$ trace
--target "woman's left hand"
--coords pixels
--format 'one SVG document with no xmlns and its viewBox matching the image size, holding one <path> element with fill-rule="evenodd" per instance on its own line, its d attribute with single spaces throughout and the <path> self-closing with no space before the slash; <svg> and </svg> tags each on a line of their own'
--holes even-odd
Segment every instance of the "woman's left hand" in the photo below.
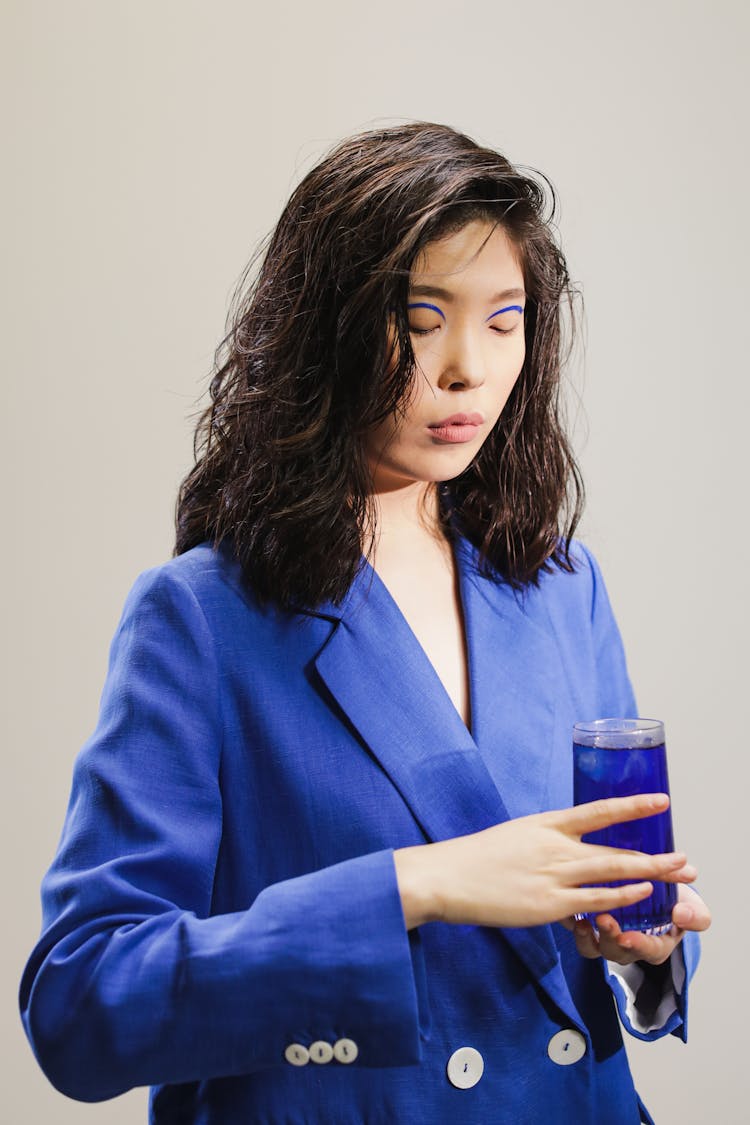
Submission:
<svg viewBox="0 0 750 1125">
<path fill-rule="evenodd" d="M 607 913 L 596 916 L 596 926 L 599 932 L 598 938 L 592 926 L 586 921 L 566 920 L 563 924 L 574 932 L 578 953 L 587 958 L 601 957 L 622 965 L 643 961 L 656 966 L 667 961 L 687 930 L 704 931 L 711 925 L 711 915 L 709 909 L 697 893 L 686 884 L 678 884 L 678 900 L 672 912 L 672 929 L 667 933 L 659 936 L 649 935 L 636 931 L 622 931 L 613 916 Z"/>
</svg>

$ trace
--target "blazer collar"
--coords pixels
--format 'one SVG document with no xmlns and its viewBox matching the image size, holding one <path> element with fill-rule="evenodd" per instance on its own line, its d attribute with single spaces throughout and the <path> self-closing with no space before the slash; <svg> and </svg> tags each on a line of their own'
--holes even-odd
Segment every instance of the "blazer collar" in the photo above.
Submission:
<svg viewBox="0 0 750 1125">
<path fill-rule="evenodd" d="M 544 807 L 553 735 L 557 662 L 555 640 L 528 615 L 522 601 L 508 586 L 480 576 L 476 549 L 465 539 L 458 539 L 456 553 L 469 660 L 472 733 L 465 726 L 422 647 L 377 573 L 365 562 L 340 607 L 322 606 L 317 612 L 338 622 L 315 660 L 317 670 L 336 701 L 389 776 L 429 842 L 465 835 Z M 552 998 L 574 1020 L 578 1019 L 559 967 L 558 954 L 550 926 L 500 931 L 536 979 L 543 982 Z"/>
</svg>

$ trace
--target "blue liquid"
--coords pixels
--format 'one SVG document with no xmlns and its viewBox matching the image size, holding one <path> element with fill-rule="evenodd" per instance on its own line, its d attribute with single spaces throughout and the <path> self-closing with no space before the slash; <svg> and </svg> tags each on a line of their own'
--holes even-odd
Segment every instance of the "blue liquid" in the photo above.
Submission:
<svg viewBox="0 0 750 1125">
<path fill-rule="evenodd" d="M 575 805 L 607 797 L 629 796 L 642 793 L 669 793 L 665 745 L 618 749 L 596 748 L 573 743 Z M 650 817 L 610 826 L 585 835 L 585 842 L 655 854 L 672 852 L 674 848 L 670 809 Z M 653 894 L 637 903 L 610 911 L 622 930 L 663 931 L 670 925 L 672 910 L 677 900 L 677 888 L 675 884 L 652 880 Z M 595 915 L 586 915 L 593 924 Z M 623 882 L 606 884 L 615 887 Z"/>
</svg>

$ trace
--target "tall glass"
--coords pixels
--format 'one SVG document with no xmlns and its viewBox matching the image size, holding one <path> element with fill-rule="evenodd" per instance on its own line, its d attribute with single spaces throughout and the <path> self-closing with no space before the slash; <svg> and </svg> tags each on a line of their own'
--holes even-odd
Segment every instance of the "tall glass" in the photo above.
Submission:
<svg viewBox="0 0 750 1125">
<path fill-rule="evenodd" d="M 644 793 L 669 793 L 664 728 L 661 721 L 641 719 L 599 719 L 575 724 L 573 736 L 574 773 L 574 800 L 577 805 L 608 797 L 627 796 Z M 582 837 L 587 842 L 655 854 L 672 852 L 674 848 L 671 809 L 634 821 L 615 824 Z M 677 900 L 676 885 L 651 879 L 654 891 L 647 899 L 610 911 L 622 930 L 637 930 L 651 934 L 665 933 L 670 929 L 672 910 Z M 593 923 L 596 916 L 584 915 Z"/>
</svg>

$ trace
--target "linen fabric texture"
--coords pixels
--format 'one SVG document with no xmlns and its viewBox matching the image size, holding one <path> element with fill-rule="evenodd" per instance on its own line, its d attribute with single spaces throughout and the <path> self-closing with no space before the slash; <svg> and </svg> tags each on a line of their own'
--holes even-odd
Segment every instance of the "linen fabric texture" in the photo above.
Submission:
<svg viewBox="0 0 750 1125">
<path fill-rule="evenodd" d="M 471 733 L 467 730 L 426 655 L 380 578 L 365 561 L 343 603 L 293 613 L 257 605 L 228 549 L 202 545 L 139 576 L 128 598 L 112 646 L 97 728 L 77 759 L 70 803 L 57 855 L 43 883 L 43 932 L 24 973 L 20 1001 L 26 1031 L 45 1074 L 63 1093 L 88 1102 L 109 1098 L 137 1085 L 151 1085 L 150 1120 L 156 1125 L 417 1123 L 533 1123 L 550 1118 L 626 1125 L 649 1119 L 633 1088 L 617 1016 L 639 1037 L 685 1036 L 688 983 L 698 962 L 698 937 L 687 934 L 678 953 L 662 1026 L 639 1032 L 633 996 L 610 966 L 578 956 L 572 935 L 560 925 L 502 929 L 433 923 L 405 931 L 392 850 L 474 832 L 509 818 L 572 804 L 572 725 L 577 719 L 637 715 L 619 635 L 597 564 L 582 544 L 574 545 L 575 574 L 553 569 L 522 594 L 479 574 L 475 547 L 461 538 L 455 547 L 470 666 Z M 291 1066 L 283 1054 L 290 1044 L 353 1039 L 359 1054 L 352 1064 Z M 446 1076 L 447 1059 L 462 1045 L 478 1049 L 485 1063 L 481 1080 L 469 1090 L 455 1089 Z M 574 1065 L 558 1066 L 546 1053 L 551 1037 L 567 1027 L 583 1034 L 587 1051 Z"/>
</svg>

